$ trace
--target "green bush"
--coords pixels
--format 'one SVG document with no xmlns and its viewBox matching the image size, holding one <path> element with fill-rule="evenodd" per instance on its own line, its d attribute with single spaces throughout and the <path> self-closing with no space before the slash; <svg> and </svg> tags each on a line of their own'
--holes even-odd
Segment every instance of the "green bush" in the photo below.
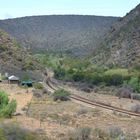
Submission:
<svg viewBox="0 0 140 140">
<path fill-rule="evenodd" d="M 140 86 L 139 77 L 133 77 L 128 81 L 128 85 L 132 87 L 133 88 L 135 92 L 140 92 Z"/>
<path fill-rule="evenodd" d="M 101 83 L 102 81 L 102 74 L 97 73 L 97 72 L 94 73 L 88 72 L 83 73 L 85 74 L 84 78 L 85 82 L 88 82 L 86 83 L 97 85 Z"/>
<path fill-rule="evenodd" d="M 122 75 L 117 74 L 111 75 L 107 75 L 103 73 L 96 73 L 96 72 L 92 74 L 88 74 L 85 76 L 86 82 L 91 83 L 95 85 L 99 85 L 100 84 L 105 83 L 105 85 L 110 86 L 112 85 L 117 86 L 123 84 L 123 79 Z"/>
<path fill-rule="evenodd" d="M 85 76 L 83 72 L 79 71 L 77 71 L 77 72 L 73 74 L 72 79 L 76 82 L 84 81 Z"/>
<path fill-rule="evenodd" d="M 103 82 L 102 77 L 102 75 L 98 73 L 93 73 L 95 74 L 92 74 L 91 78 L 92 84 L 98 85 L 99 84 L 102 82 Z"/>
<path fill-rule="evenodd" d="M 66 72 L 66 70 L 62 67 L 58 66 L 57 69 L 54 70 L 54 77 L 61 80 L 65 78 Z"/>
<path fill-rule="evenodd" d="M 43 89 L 44 88 L 42 84 L 40 83 L 34 83 L 34 85 L 33 85 L 35 89 Z"/>
<path fill-rule="evenodd" d="M 67 91 L 63 89 L 58 89 L 60 90 L 56 90 L 53 95 L 54 99 L 54 101 L 61 100 L 61 101 L 65 101 L 69 100 L 70 93 Z"/>
<path fill-rule="evenodd" d="M 102 81 L 103 79 L 104 84 L 105 82 L 107 86 L 111 86 L 112 85 L 116 86 L 124 84 L 123 83 L 123 79 L 122 75 L 116 74 L 112 75 L 104 75 Z"/>
<path fill-rule="evenodd" d="M 5 92 L 1 91 L 0 92 L 0 117 L 8 117 L 6 118 L 12 117 L 12 115 L 16 110 L 16 108 L 17 104 L 15 100 L 9 101 L 8 96 Z"/>
<path fill-rule="evenodd" d="M 16 107 L 17 105 L 15 100 L 13 100 L 10 102 L 0 110 L 0 117 L 4 117 L 9 118 L 10 117 L 11 118 L 13 113 L 16 111 Z"/>
</svg>

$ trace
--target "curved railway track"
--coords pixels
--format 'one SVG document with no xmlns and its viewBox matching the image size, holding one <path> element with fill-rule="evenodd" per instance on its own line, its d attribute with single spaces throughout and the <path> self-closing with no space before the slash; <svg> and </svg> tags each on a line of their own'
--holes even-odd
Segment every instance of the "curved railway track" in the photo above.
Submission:
<svg viewBox="0 0 140 140">
<path fill-rule="evenodd" d="M 75 94 L 71 94 L 70 97 L 72 99 L 85 103 L 89 105 L 96 106 L 106 109 L 122 113 L 133 116 L 140 117 L 140 113 L 136 113 L 132 111 L 128 110 L 113 106 L 100 102 L 90 100 L 86 98 L 84 98 Z M 47 86 L 48 86 L 54 91 L 58 89 L 58 88 L 62 88 L 61 87 L 57 87 L 52 84 L 53 83 L 51 79 L 52 78 L 48 78 L 48 80 L 46 82 Z"/>
<path fill-rule="evenodd" d="M 118 112 L 130 115 L 140 117 L 140 114 L 138 113 L 133 112 L 125 109 L 123 109 L 113 106 L 102 103 L 103 102 L 92 101 L 88 99 L 84 98 L 83 97 L 72 94 L 71 94 L 70 98 L 74 99 L 78 101 L 80 101 L 86 103 L 90 105 L 96 106 L 106 109 Z"/>
</svg>

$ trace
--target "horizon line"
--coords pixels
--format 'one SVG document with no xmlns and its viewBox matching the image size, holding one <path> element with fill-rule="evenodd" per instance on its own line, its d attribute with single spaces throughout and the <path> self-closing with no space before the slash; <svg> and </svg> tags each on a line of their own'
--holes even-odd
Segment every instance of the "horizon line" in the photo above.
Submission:
<svg viewBox="0 0 140 140">
<path fill-rule="evenodd" d="M 123 18 L 126 14 L 123 16 L 111 16 L 103 15 L 99 15 L 85 14 L 47 14 L 49 15 L 45 14 L 40 14 L 36 15 L 29 15 L 25 16 L 27 15 L 23 16 L 11 17 L 7 18 L 3 18 L 1 19 L 0 17 L 0 20 L 6 20 L 17 19 L 21 18 L 34 17 L 48 16 L 88 16 L 101 17 L 106 17 L 119 18 Z"/>
</svg>

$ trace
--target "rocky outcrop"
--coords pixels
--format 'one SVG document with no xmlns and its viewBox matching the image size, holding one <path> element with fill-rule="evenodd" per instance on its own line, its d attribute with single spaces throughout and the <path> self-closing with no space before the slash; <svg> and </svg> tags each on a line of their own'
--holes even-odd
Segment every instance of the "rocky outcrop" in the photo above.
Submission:
<svg viewBox="0 0 140 140">
<path fill-rule="evenodd" d="M 109 65 L 107 66 L 117 65 L 123 67 L 140 67 L 140 5 L 138 5 L 138 6 L 124 17 L 122 18 L 116 23 L 112 26 L 109 33 L 108 34 L 99 46 L 94 54 L 94 56 L 92 60 L 93 63 L 96 63 L 100 65 Z"/>
<path fill-rule="evenodd" d="M 40 73 L 41 67 L 33 57 L 30 53 L 20 47 L 18 43 L 13 39 L 5 32 L 2 30 L 0 30 L 0 72 L 4 73 L 7 72 L 10 74 L 14 74 L 20 77 L 22 77 L 28 74 L 29 75 L 34 79 L 40 79 L 42 77 Z"/>
</svg>

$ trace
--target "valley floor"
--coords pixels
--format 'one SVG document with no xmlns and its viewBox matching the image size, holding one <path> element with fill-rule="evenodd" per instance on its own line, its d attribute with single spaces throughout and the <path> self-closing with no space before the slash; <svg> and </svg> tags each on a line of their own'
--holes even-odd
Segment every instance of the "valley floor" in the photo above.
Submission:
<svg viewBox="0 0 140 140">
<path fill-rule="evenodd" d="M 130 135 L 135 136 L 134 135 L 140 138 L 139 133 L 140 135 L 140 118 L 127 115 L 111 111 L 106 110 L 98 107 L 91 107 L 83 103 L 71 100 L 72 101 L 63 102 L 57 101 L 55 103 L 50 95 L 45 95 L 45 99 L 42 100 L 34 97 L 33 94 L 32 89 L 29 89 L 27 94 L 27 89 L 22 88 L 15 85 L 4 84 L 0 83 L 0 89 L 8 93 L 11 100 L 12 98 L 17 99 L 17 112 L 21 114 L 19 116 L 15 116 L 11 119 L 3 120 L 6 122 L 16 122 L 22 126 L 29 129 L 34 130 L 38 130 L 43 129 L 48 137 L 55 140 L 55 139 L 59 140 L 68 139 L 67 137 L 71 131 L 75 131 L 78 128 L 90 127 L 91 128 L 98 128 L 106 131 L 110 129 L 117 128 L 122 129 L 126 133 Z M 73 93 L 83 96 L 92 100 L 95 100 L 105 102 L 105 103 L 124 108 L 129 109 L 136 104 L 140 104 L 140 101 L 134 101 L 132 104 L 130 99 L 121 99 L 121 100 L 116 97 L 109 95 L 103 95 L 92 92 L 93 93 L 87 93 L 80 91 L 73 87 L 69 87 L 65 85 L 64 87 L 71 91 Z M 29 111 L 28 108 L 29 106 Z M 28 109 L 28 113 L 27 112 Z"/>
</svg>

